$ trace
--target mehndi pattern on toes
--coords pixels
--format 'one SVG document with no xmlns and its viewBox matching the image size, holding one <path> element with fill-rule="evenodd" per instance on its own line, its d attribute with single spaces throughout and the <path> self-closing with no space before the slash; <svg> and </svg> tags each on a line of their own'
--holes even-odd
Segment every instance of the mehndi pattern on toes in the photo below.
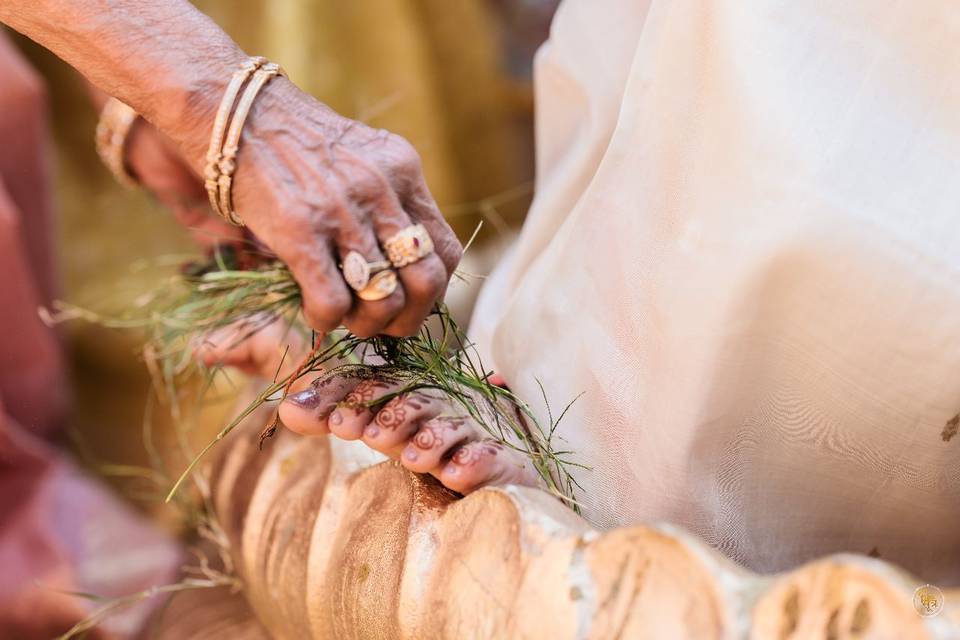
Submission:
<svg viewBox="0 0 960 640">
<path fill-rule="evenodd" d="M 438 416 L 423 423 L 418 431 L 409 441 L 401 456 L 401 463 L 409 470 L 420 473 L 428 473 L 441 467 L 444 460 L 452 456 L 452 451 L 469 440 L 478 437 L 475 426 L 468 423 L 469 419 L 463 416 Z"/>
<path fill-rule="evenodd" d="M 362 378 L 345 375 L 326 375 L 314 381 L 307 390 L 286 399 L 280 407 L 281 421 L 295 431 L 305 434 L 329 433 L 344 440 L 360 440 L 372 449 L 397 460 L 411 471 L 433 475 L 451 490 L 466 494 L 480 487 L 501 484 L 540 485 L 539 477 L 522 452 L 493 440 L 483 427 L 470 416 L 456 414 L 461 408 L 437 391 L 425 389 L 401 392 L 405 383 L 393 377 L 380 375 L 375 371 Z"/>
<path fill-rule="evenodd" d="M 446 487 L 460 493 L 467 494 L 482 487 L 515 484 L 534 487 L 540 486 L 539 477 L 520 452 L 510 449 L 501 443 L 489 440 L 482 440 L 468 443 L 458 449 L 447 464 L 435 476 Z"/>
<path fill-rule="evenodd" d="M 359 381 L 342 376 L 322 376 L 317 378 L 304 390 L 288 396 L 279 409 L 279 416 L 282 423 L 292 430 L 303 435 L 323 435 L 331 432 L 329 417 L 338 408 L 338 399 L 354 391 Z"/>
<path fill-rule="evenodd" d="M 414 437 L 423 422 L 433 418 L 447 407 L 441 396 L 423 391 L 412 391 L 395 396 L 379 409 L 373 421 L 364 428 L 363 442 L 374 449 L 392 457 L 399 457 L 409 440 Z"/>
</svg>

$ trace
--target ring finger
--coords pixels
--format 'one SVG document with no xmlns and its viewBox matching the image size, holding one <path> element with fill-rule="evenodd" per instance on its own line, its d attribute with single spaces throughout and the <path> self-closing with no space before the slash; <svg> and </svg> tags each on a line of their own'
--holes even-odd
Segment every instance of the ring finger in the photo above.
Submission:
<svg viewBox="0 0 960 640">
<path fill-rule="evenodd" d="M 383 263 L 389 264 L 380 249 L 372 229 L 356 223 L 343 235 L 338 243 L 341 263 L 341 271 L 351 289 L 355 302 L 344 319 L 344 326 L 355 335 L 362 338 L 370 337 L 378 334 L 391 322 L 404 307 L 405 299 L 404 289 L 397 282 L 397 276 L 392 267 L 382 268 Z M 377 289 L 377 280 L 385 277 L 388 284 L 392 278 L 392 291 L 380 299 L 371 299 L 384 294 Z M 356 281 L 350 277 L 350 271 L 357 271 L 351 267 L 363 266 L 365 262 L 366 277 Z M 372 292 L 371 298 L 362 294 L 360 290 Z M 381 267 L 377 270 L 371 270 L 371 266 L 380 263 Z M 351 265 L 351 253 L 355 254 Z M 356 288 L 363 281 L 363 286 Z"/>
<path fill-rule="evenodd" d="M 377 328 L 388 335 L 403 336 L 415 334 L 446 287 L 449 277 L 444 265 L 435 252 L 431 251 L 419 259 L 396 269 L 403 287 L 404 299 L 402 307 L 386 326 Z M 381 246 L 385 246 L 401 232 L 414 226 L 414 222 L 403 208 L 395 192 L 382 174 L 367 175 L 367 180 L 357 180 L 351 195 L 358 208 L 369 211 L 374 233 Z M 347 152 L 340 152 L 344 170 L 348 167 L 361 165 Z M 354 320 L 363 322 L 359 314 Z"/>
</svg>

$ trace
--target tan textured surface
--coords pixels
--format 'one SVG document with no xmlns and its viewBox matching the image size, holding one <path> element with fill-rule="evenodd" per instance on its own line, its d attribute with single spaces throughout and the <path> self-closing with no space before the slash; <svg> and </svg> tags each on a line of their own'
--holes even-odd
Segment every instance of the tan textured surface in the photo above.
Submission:
<svg viewBox="0 0 960 640">
<path fill-rule="evenodd" d="M 144 640 L 269 640 L 270 636 L 257 620 L 243 596 L 238 593 L 233 593 L 226 587 L 211 589 L 202 589 L 174 598 L 150 631 L 146 632 Z"/>
<path fill-rule="evenodd" d="M 834 555 L 778 576 L 760 576 L 740 568 L 683 530 L 667 525 L 631 527 L 600 533 L 546 494 L 527 488 L 484 489 L 462 500 L 430 479 L 409 473 L 394 462 L 380 462 L 359 444 L 282 433 L 258 453 L 255 436 L 268 416 L 262 413 L 224 443 L 214 470 L 214 502 L 226 525 L 254 609 L 275 638 L 675 638 L 826 639 L 863 638 L 896 640 L 959 638 L 958 592 L 950 591 L 945 611 L 939 617 L 923 619 L 912 608 L 913 591 L 921 582 L 882 560 L 852 555 Z"/>
</svg>

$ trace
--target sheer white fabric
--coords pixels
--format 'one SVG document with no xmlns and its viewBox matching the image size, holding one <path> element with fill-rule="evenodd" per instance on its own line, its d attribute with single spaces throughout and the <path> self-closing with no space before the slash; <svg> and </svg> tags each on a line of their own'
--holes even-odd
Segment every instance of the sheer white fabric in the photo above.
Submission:
<svg viewBox="0 0 960 640">
<path fill-rule="evenodd" d="M 950 440 L 948 423 L 960 410 L 960 12 L 952 0 L 801 0 L 565 0 L 536 63 L 538 193 L 519 241 L 482 291 L 471 329 L 484 355 L 520 395 L 536 403 L 538 377 L 555 407 L 584 392 L 559 431 L 589 470 L 578 474 L 587 517 L 601 527 L 664 520 L 684 525 L 735 559 L 759 571 L 780 570 L 832 551 L 874 552 L 943 585 L 960 583 L 960 435 Z"/>
</svg>

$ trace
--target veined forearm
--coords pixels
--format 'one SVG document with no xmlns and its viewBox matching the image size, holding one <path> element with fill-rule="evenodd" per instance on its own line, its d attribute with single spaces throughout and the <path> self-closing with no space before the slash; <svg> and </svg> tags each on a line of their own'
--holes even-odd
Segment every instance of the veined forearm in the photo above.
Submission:
<svg viewBox="0 0 960 640">
<path fill-rule="evenodd" d="M 201 168 L 214 115 L 222 92 L 231 75 L 244 58 L 243 52 L 221 29 L 186 0 L 165 0 L 153 2 L 138 0 L 1 0 L 0 21 L 51 50 L 78 70 L 103 91 L 126 102 L 179 144 L 196 170 Z"/>
</svg>

